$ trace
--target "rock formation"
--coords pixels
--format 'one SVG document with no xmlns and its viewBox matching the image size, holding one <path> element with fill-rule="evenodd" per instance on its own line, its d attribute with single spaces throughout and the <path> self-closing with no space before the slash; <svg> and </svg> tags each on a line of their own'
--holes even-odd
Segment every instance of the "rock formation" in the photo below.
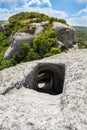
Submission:
<svg viewBox="0 0 87 130">
<path fill-rule="evenodd" d="M 3 22 L 0 27 L 0 31 L 5 31 L 5 26 L 10 23 L 9 22 L 8 20 L 4 22 Z"/>
<path fill-rule="evenodd" d="M 87 130 L 87 49 L 83 49 L 85 50 L 71 50 L 70 49 L 68 53 L 63 53 L 44 59 L 36 61 L 24 63 L 4 70 L 0 71 L 0 130 L 55 130 Z M 41 83 L 41 88 L 39 87 L 40 85 Z"/>
<path fill-rule="evenodd" d="M 27 43 L 31 44 L 33 40 L 37 35 L 41 33 L 45 30 L 45 25 L 46 27 L 49 23 L 49 21 L 44 21 L 46 22 L 36 23 L 32 23 L 31 25 L 30 32 L 32 31 L 32 28 L 35 28 L 35 30 L 31 35 L 31 33 L 18 32 L 14 34 L 11 38 L 10 42 L 10 46 L 6 52 L 4 56 L 4 59 L 8 59 L 12 58 L 13 55 L 17 52 L 19 53 L 21 50 L 22 44 L 26 42 L 29 42 Z M 57 36 L 58 39 L 60 40 L 59 43 L 63 43 L 62 42 L 66 44 L 68 48 L 69 47 L 72 47 L 73 45 L 74 40 L 75 42 L 75 29 L 74 31 L 73 27 L 68 26 L 64 24 L 57 22 L 53 22 L 53 27 L 51 29 L 56 31 L 58 35 Z M 61 45 L 62 44 L 58 45 L 61 46 Z"/>
<path fill-rule="evenodd" d="M 32 28 L 35 28 L 35 32 L 34 30 L 33 34 L 29 33 L 31 34 L 23 32 L 19 32 L 15 33 L 12 37 L 11 35 L 10 46 L 6 52 L 4 56 L 4 59 L 8 59 L 12 58 L 12 57 L 17 51 L 19 53 L 21 50 L 22 44 L 28 42 L 30 44 L 31 44 L 33 40 L 36 36 L 44 31 L 44 26 L 48 25 L 49 23 L 47 20 L 46 22 L 36 23 L 32 23 L 30 30 L 31 29 L 32 31 Z"/>
<path fill-rule="evenodd" d="M 61 23 L 55 22 L 53 22 L 53 25 L 52 30 L 57 30 L 55 31 L 59 34 L 58 35 L 59 40 L 67 45 L 68 48 L 69 46 L 69 48 L 73 46 L 73 42 L 77 41 L 76 40 L 75 29 L 73 27 L 69 26 L 66 25 Z"/>
</svg>

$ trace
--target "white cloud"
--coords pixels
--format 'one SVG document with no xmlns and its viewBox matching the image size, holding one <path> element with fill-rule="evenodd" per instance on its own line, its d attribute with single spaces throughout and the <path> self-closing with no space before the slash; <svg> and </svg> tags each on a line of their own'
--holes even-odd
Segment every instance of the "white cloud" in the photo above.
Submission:
<svg viewBox="0 0 87 130">
<path fill-rule="evenodd" d="M 73 14 L 73 16 L 78 16 L 87 15 L 87 4 L 86 7 L 78 12 L 77 14 Z"/>
<path fill-rule="evenodd" d="M 51 7 L 52 6 L 50 0 L 29 0 L 29 2 L 28 0 L 26 4 L 29 6 L 33 6 L 33 4 L 37 6 L 42 6 L 43 4 L 43 7 L 45 3 L 48 7 Z"/>
<path fill-rule="evenodd" d="M 4 9 L 0 8 L 0 19 L 3 20 L 7 20 L 7 18 L 11 16 L 11 14 L 9 10 L 8 9 Z"/>
<path fill-rule="evenodd" d="M 61 18 L 64 18 L 69 16 L 63 11 L 59 11 L 55 10 L 50 7 L 34 7 L 36 8 L 32 7 L 29 7 L 27 3 L 26 6 L 25 4 L 22 8 L 25 10 L 23 11 L 27 11 L 32 12 L 30 11 L 38 12 L 46 14 L 50 16 Z"/>
<path fill-rule="evenodd" d="M 52 7 L 50 0 L 42 0 L 42 3 L 47 4 L 48 4 L 49 7 Z"/>
<path fill-rule="evenodd" d="M 0 2 L 13 2 L 15 0 L 0 0 Z"/>
<path fill-rule="evenodd" d="M 67 20 L 70 24 L 74 25 L 83 26 L 87 26 L 87 5 L 86 7 L 78 12 L 76 13 L 78 14 L 73 14 L 70 19 L 69 17 Z"/>
<path fill-rule="evenodd" d="M 75 17 L 67 19 L 67 21 L 70 25 L 77 26 L 87 26 L 87 16 L 86 18 L 85 16 L 80 18 L 76 17 L 78 18 Z"/>
<path fill-rule="evenodd" d="M 5 8 L 10 8 L 14 6 L 21 6 L 27 3 L 25 2 L 28 0 L 0 0 L 0 4 L 4 5 L 7 7 Z M 8 6 L 6 6 L 7 4 Z M 3 3 L 4 4 L 2 4 L 2 3 Z"/>
<path fill-rule="evenodd" d="M 10 2 L 10 9 L 7 9 L 3 8 L 5 9 L 0 8 L 0 19 L 2 20 L 6 19 L 5 20 L 9 18 L 11 16 L 18 13 L 23 12 L 38 12 L 46 14 L 50 16 L 56 17 L 59 18 L 64 19 L 66 20 L 68 24 L 72 25 L 87 26 L 87 5 L 86 7 L 75 14 L 71 15 L 73 16 L 68 16 L 68 14 L 66 12 L 62 11 L 60 11 L 53 9 L 51 4 L 50 0 L 20 0 L 22 1 L 16 0 L 1 0 L 0 2 L 2 1 L 6 1 Z M 32 4 L 37 5 L 33 7 L 32 5 L 34 5 Z M 20 8 L 18 5 L 20 5 L 21 4 Z M 43 5 L 48 5 L 46 6 Z M 12 2 L 14 3 L 11 3 Z M 12 5 L 14 6 L 11 6 Z"/>
<path fill-rule="evenodd" d="M 50 16 L 56 17 L 59 18 L 64 18 L 68 17 L 68 14 L 63 11 L 58 11 L 51 8 L 46 9 L 40 11 L 43 13 L 44 10 L 44 13 Z"/>
<path fill-rule="evenodd" d="M 29 12 L 33 11 L 34 12 L 38 12 L 46 14 L 50 16 L 61 18 L 65 18 L 69 16 L 63 11 L 59 11 L 52 9 L 52 4 L 51 6 L 50 0 L 31 0 L 27 1 L 25 0 L 21 0 L 21 1 L 26 3 L 24 4 L 20 7 L 16 6 L 17 4 L 17 0 L 12 0 L 16 2 L 12 5 L 15 5 L 10 7 L 12 8 L 8 9 L 2 9 L 2 14 L 0 10 L 0 19 L 7 19 L 11 16 L 17 13 L 22 12 Z M 36 6 L 34 7 L 30 5 L 34 4 L 38 5 Z M 44 4 L 49 5 L 45 7 Z M 6 12 L 7 10 L 7 14 Z"/>
<path fill-rule="evenodd" d="M 30 6 L 34 4 L 38 5 L 42 5 L 41 4 L 40 0 L 31 0 L 27 2 L 27 5 Z"/>
<path fill-rule="evenodd" d="M 78 2 L 83 3 L 87 3 L 87 0 L 77 0 Z"/>
</svg>

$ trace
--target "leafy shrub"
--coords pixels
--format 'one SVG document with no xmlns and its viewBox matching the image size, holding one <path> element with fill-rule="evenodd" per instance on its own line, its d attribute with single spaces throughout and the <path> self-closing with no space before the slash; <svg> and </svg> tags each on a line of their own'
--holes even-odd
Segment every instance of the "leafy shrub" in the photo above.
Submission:
<svg viewBox="0 0 87 130">
<path fill-rule="evenodd" d="M 56 35 L 55 31 L 49 30 L 50 31 L 45 31 L 45 32 L 37 36 L 33 41 L 33 47 L 35 52 L 39 54 L 40 58 L 42 58 L 46 55 L 45 54 L 49 52 L 52 47 L 56 47 L 57 46 L 57 42 Z"/>
<path fill-rule="evenodd" d="M 24 61 L 30 61 L 40 59 L 40 55 L 39 57 L 38 53 L 35 52 L 33 48 L 31 48 L 24 59 Z"/>
<path fill-rule="evenodd" d="M 15 60 L 13 59 L 9 60 L 5 60 L 1 59 L 0 62 L 0 70 L 1 70 L 8 67 L 13 66 L 17 64 Z"/>
<path fill-rule="evenodd" d="M 52 47 L 49 53 L 45 54 L 45 57 L 47 57 L 57 54 L 61 53 L 61 50 L 60 49 L 56 47 Z"/>
<path fill-rule="evenodd" d="M 62 51 L 60 49 L 56 47 L 52 47 L 50 51 L 50 52 L 52 55 L 60 53 Z"/>
<path fill-rule="evenodd" d="M 77 38 L 77 43 L 79 48 L 82 49 L 87 48 L 87 27 L 85 27 L 75 26 Z"/>
<path fill-rule="evenodd" d="M 78 47 L 81 49 L 87 48 L 87 41 L 83 42 L 79 42 L 78 44 Z"/>
<path fill-rule="evenodd" d="M 63 19 L 59 19 L 58 22 L 65 24 L 67 24 L 65 20 Z"/>
</svg>

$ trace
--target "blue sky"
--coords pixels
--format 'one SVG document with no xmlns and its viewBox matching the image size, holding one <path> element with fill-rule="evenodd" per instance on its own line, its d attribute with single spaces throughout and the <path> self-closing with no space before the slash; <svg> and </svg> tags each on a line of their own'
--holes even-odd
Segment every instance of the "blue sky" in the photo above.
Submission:
<svg viewBox="0 0 87 130">
<path fill-rule="evenodd" d="M 87 26 L 87 0 L 0 0 L 0 20 L 4 20 L 4 19 L 6 20 L 11 16 L 15 14 L 20 12 L 24 12 L 28 11 L 29 12 L 34 11 L 47 14 L 47 15 L 56 17 L 61 18 L 66 20 L 68 24 L 72 25 Z"/>
</svg>

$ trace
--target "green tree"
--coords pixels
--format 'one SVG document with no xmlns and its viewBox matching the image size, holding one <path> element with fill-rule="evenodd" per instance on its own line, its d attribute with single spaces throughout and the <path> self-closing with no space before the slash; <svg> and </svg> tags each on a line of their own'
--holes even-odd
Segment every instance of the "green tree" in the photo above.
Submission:
<svg viewBox="0 0 87 130">
<path fill-rule="evenodd" d="M 56 47 L 57 45 L 56 32 L 51 30 L 47 31 L 45 31 L 45 32 L 39 35 L 34 39 L 33 44 L 34 51 L 39 54 L 40 58 L 42 58 L 46 55 L 45 54 L 49 52 L 52 47 Z"/>
<path fill-rule="evenodd" d="M 38 53 L 35 52 L 33 48 L 31 48 L 24 59 L 24 61 L 30 61 L 40 59 L 40 55 L 39 57 Z"/>
</svg>

